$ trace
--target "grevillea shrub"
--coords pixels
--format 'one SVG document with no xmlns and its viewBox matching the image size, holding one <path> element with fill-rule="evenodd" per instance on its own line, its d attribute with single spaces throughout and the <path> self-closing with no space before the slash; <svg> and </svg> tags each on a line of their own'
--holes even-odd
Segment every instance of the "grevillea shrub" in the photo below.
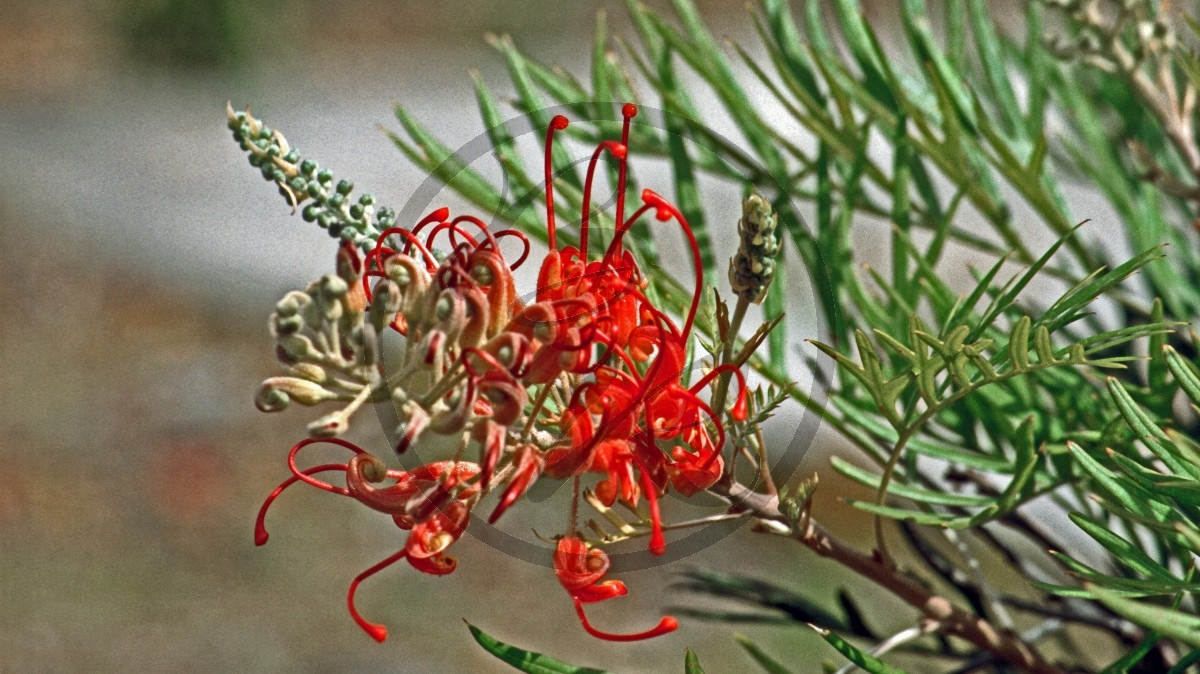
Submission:
<svg viewBox="0 0 1200 674">
<path fill-rule="evenodd" d="M 601 16 L 590 87 L 496 39 L 514 81 L 516 110 L 540 140 L 541 171 L 527 172 L 512 129 L 485 83 L 475 84 L 490 150 L 504 167 L 504 186 L 495 186 L 401 107 L 393 140 L 404 155 L 479 208 L 474 214 L 435 208 L 406 221 L 295 149 L 248 112 L 227 111 L 234 139 L 295 210 L 335 238 L 333 272 L 280 300 L 270 321 L 281 375 L 262 382 L 255 403 L 270 413 L 295 403 L 326 408 L 285 456 L 290 475 L 268 494 L 255 524 L 255 543 L 266 544 L 268 507 L 298 483 L 350 499 L 390 517 L 399 550 L 350 580 L 350 618 L 379 642 L 388 630 L 358 613 L 354 595 L 362 582 L 403 559 L 418 573 L 452 575 L 454 542 L 524 506 L 536 481 L 559 481 L 573 494 L 542 551 L 588 634 L 613 642 L 652 639 L 687 626 L 667 615 L 630 634 L 593 626 L 585 605 L 625 596 L 627 585 L 611 578 L 608 545 L 639 538 L 653 557 L 677 544 L 667 534 L 739 518 L 754 522 L 753 533 L 793 539 L 797 558 L 816 552 L 911 607 L 911 624 L 887 635 L 866 608 L 877 599 L 833 592 L 784 575 L 767 580 L 693 569 L 683 573 L 679 589 L 746 605 L 759 612 L 681 607 L 674 615 L 707 620 L 754 619 L 814 628 L 857 668 L 895 673 L 894 658 L 914 671 L 1183 672 L 1200 659 L 1195 557 L 1200 553 L 1200 423 L 1196 337 L 1200 168 L 1196 106 L 1200 77 L 1194 9 L 1146 0 L 1025 2 L 1022 31 L 1002 30 L 981 0 L 943 4 L 935 25 L 921 0 L 898 2 L 894 40 L 882 40 L 853 0 L 804 3 L 801 29 L 785 2 L 766 0 L 750 10 L 764 56 L 734 47 L 746 68 L 741 78 L 691 2 L 675 0 L 676 21 L 630 3 L 636 37 L 618 58 Z M 832 469 L 875 490 L 874 498 L 845 504 L 871 514 L 873 545 L 860 550 L 820 523 L 812 501 L 816 478 L 794 479 L 760 428 L 783 405 L 814 415 L 853 445 L 859 457 L 833 459 Z M 500 642 L 472 626 L 476 642 L 516 668 L 534 672 L 590 671 Z M 392 411 L 391 448 L 363 448 L 340 437 L 367 407 Z M 709 216 L 714 181 L 743 189 L 742 218 L 721 226 Z M 669 494 L 721 503 L 709 517 L 665 520 L 659 501 Z M 642 188 L 632 170 L 639 155 L 667 160 L 670 185 Z M 681 237 L 692 269 L 678 278 L 659 261 L 663 237 Z M 1086 213 L 1063 196 L 1067 178 L 1085 185 L 1103 212 Z M 782 663 L 744 639 L 747 656 L 769 672 L 800 671 L 805 663 Z M 986 262 L 969 283 L 956 285 L 954 249 Z M 303 450 L 313 444 L 336 445 L 345 462 L 310 465 Z M 799 335 L 783 315 L 802 309 L 821 318 L 815 333 Z M 737 246 L 724 275 L 716 253 L 723 227 Z M 581 178 L 564 137 L 592 148 Z M 718 112 L 737 126 L 736 142 L 705 125 Z M 525 288 L 513 271 L 536 263 L 536 282 Z M 790 287 L 812 288 L 812 306 L 801 307 Z M 701 672 L 698 654 L 687 652 L 685 670 Z"/>
</svg>

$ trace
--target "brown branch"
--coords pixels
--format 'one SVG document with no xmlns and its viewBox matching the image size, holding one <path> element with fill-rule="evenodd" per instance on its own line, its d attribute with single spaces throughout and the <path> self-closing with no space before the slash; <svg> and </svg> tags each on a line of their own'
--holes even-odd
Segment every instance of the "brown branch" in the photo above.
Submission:
<svg viewBox="0 0 1200 674">
<path fill-rule="evenodd" d="M 941 624 L 943 633 L 958 637 L 1026 672 L 1033 674 L 1064 674 L 1063 670 L 1050 663 L 1032 646 L 1011 631 L 997 628 L 986 620 L 952 602 L 878 557 L 860 552 L 841 541 L 809 517 L 799 531 L 792 531 L 787 519 L 780 511 L 777 497 L 755 492 L 736 482 L 715 484 L 710 490 L 730 502 L 733 510 L 749 510 L 761 519 L 785 525 L 793 538 L 823 557 L 827 557 L 877 584 L 920 611 L 928 618 Z"/>
</svg>

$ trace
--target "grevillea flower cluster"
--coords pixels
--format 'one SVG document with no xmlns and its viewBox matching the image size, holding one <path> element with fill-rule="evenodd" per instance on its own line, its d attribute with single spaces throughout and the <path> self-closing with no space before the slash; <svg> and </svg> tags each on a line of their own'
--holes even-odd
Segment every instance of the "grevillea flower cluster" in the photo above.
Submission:
<svg viewBox="0 0 1200 674">
<path fill-rule="evenodd" d="M 605 640 L 637 640 L 668 633 L 678 626 L 669 616 L 645 632 L 627 635 L 603 632 L 589 623 L 583 605 L 625 595 L 625 584 L 604 578 L 610 565 L 607 553 L 584 540 L 576 523 L 580 489 L 604 506 L 646 504 L 649 551 L 661 555 L 666 547 L 658 500 L 670 489 L 686 496 L 713 486 L 726 471 L 726 415 L 737 421 L 746 417 L 745 383 L 737 367 L 721 363 L 690 384 L 685 383 L 686 357 L 701 299 L 700 252 L 687 220 L 671 202 L 651 190 L 642 191 L 638 207 L 626 214 L 628 136 L 637 107 L 624 105 L 621 139 L 601 142 L 591 155 L 583 188 L 578 246 L 559 245 L 551 157 L 555 134 L 567 128 L 569 120 L 557 115 L 547 130 L 545 149 L 546 230 L 550 249 L 541 260 L 536 288 L 522 299 L 512 273 L 532 256 L 530 242 L 516 230 L 493 231 L 480 219 L 438 208 L 407 229 L 373 218 L 373 198 L 352 213 L 345 203 L 351 187 L 331 188 L 331 179 L 248 113 L 229 112 L 234 135 L 289 199 L 341 239 L 335 273 L 283 298 L 270 321 L 284 375 L 263 381 L 256 400 L 261 410 L 276 411 L 290 404 L 344 403 L 309 426 L 309 437 L 292 447 L 286 462 L 292 474 L 265 499 L 256 524 L 256 544 L 268 541 L 264 520 L 268 507 L 288 487 L 298 482 L 354 500 L 389 517 L 408 536 L 401 550 L 353 578 L 347 599 L 353 619 L 380 642 L 387 628 L 364 620 L 355 607 L 355 593 L 362 580 L 403 559 L 423 573 L 445 575 L 456 568 L 447 550 L 464 532 L 479 507 L 493 524 L 540 479 L 571 480 L 576 495 L 553 554 L 553 565 L 587 632 Z M 647 297 L 648 281 L 625 242 L 632 225 L 646 216 L 681 231 L 691 248 L 697 281 L 681 324 Z M 353 415 L 367 403 L 391 402 L 399 418 L 393 450 L 400 455 L 436 436 L 449 439 L 445 456 L 410 471 L 389 468 L 382 459 L 341 438 Z M 617 164 L 615 228 L 606 246 L 590 241 L 593 178 L 605 154 Z M 350 452 L 347 462 L 302 467 L 297 456 L 313 443 L 332 443 Z M 719 380 L 733 376 L 738 390 L 730 411 L 712 409 L 705 393 Z M 394 331 L 404 346 L 389 351 L 381 339 Z M 512 261 L 502 248 L 507 239 L 521 248 Z"/>
</svg>

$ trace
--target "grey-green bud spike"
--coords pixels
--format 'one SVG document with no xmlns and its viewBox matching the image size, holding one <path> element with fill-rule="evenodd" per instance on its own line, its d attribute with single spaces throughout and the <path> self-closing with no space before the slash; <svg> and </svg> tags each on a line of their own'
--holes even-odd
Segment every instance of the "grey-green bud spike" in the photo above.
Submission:
<svg viewBox="0 0 1200 674">
<path fill-rule="evenodd" d="M 755 191 L 743 200 L 743 216 L 738 223 L 740 242 L 739 249 L 730 261 L 729 278 L 733 290 L 738 296 L 755 303 L 761 303 L 775 274 L 775 258 L 779 250 L 779 243 L 776 233 L 777 218 L 768 201 Z"/>
</svg>

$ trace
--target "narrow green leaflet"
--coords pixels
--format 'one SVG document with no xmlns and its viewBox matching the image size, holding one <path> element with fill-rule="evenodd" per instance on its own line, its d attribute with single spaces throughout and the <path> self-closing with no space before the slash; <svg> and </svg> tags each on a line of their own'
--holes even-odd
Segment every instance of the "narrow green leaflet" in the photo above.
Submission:
<svg viewBox="0 0 1200 674">
<path fill-rule="evenodd" d="M 735 633 L 734 637 L 742 647 L 759 666 L 769 674 L 794 674 L 790 670 L 767 654 L 767 653 L 745 636 Z"/>
<path fill-rule="evenodd" d="M 988 518 L 1002 515 L 1011 511 L 1030 496 L 1034 485 L 1034 478 L 1039 461 L 1039 451 L 1034 435 L 1033 416 L 1029 416 L 1022 421 L 1014 436 L 1014 444 L 1016 452 L 1013 477 L 1001 495 L 997 504 L 996 512 L 989 514 Z M 977 518 L 974 523 L 982 523 L 983 518 Z"/>
<path fill-rule="evenodd" d="M 1168 345 L 1163 348 L 1166 364 L 1176 381 L 1188 396 L 1194 404 L 1200 404 L 1200 376 L 1197 375 L 1195 366 L 1182 357 L 1174 348 Z"/>
<path fill-rule="evenodd" d="M 396 106 L 395 115 L 411 138 L 411 142 L 395 133 L 389 133 L 389 138 L 411 161 L 437 176 L 450 187 L 476 205 L 491 212 L 502 202 L 502 195 L 485 179 L 454 156 L 452 151 L 434 137 L 403 107 Z M 532 209 L 526 208 L 516 213 L 505 212 L 502 217 L 517 224 L 524 232 L 545 241 L 544 227 Z"/>
<path fill-rule="evenodd" d="M 819 634 L 831 645 L 853 663 L 863 670 L 872 674 L 906 674 L 903 670 L 888 664 L 869 654 L 858 649 L 833 632 L 814 627 L 812 628 Z"/>
<path fill-rule="evenodd" d="M 786 253 L 786 246 L 781 246 L 774 281 L 768 286 L 767 295 L 763 304 L 763 310 L 764 320 L 770 321 L 784 316 L 787 303 L 787 273 L 784 257 Z M 790 347 L 787 338 L 787 330 L 786 321 L 781 320 L 768 335 L 768 352 L 772 368 L 780 372 L 786 372 L 787 354 Z"/>
<path fill-rule="evenodd" d="M 856 508 L 877 515 L 900 521 L 910 521 L 920 525 L 960 528 L 969 524 L 972 518 L 950 515 L 946 515 L 891 506 L 885 506 L 870 502 L 852 499 L 847 499 L 847 503 Z"/>
<path fill-rule="evenodd" d="M 700 250 L 702 266 L 696 273 L 702 275 L 706 285 L 716 286 L 719 268 L 715 258 L 692 160 L 686 145 L 687 131 L 678 115 L 682 112 L 673 109 L 672 100 L 679 97 L 679 88 L 671 62 L 672 51 L 664 48 L 659 65 L 659 75 L 663 89 L 664 123 L 671 163 L 677 206 L 690 225 Z"/>
<path fill-rule="evenodd" d="M 1166 674 L 1185 674 L 1195 664 L 1200 661 L 1200 648 L 1192 651 L 1178 661 Z"/>
<path fill-rule="evenodd" d="M 1096 599 L 1096 595 L 1091 589 L 1075 586 L 1062 585 L 1037 581 L 1032 581 L 1031 586 L 1047 593 L 1062 597 L 1092 600 Z M 1162 593 L 1111 588 L 1107 588 L 1108 593 L 1115 596 L 1138 599 L 1155 595 L 1161 595 Z"/>
<path fill-rule="evenodd" d="M 1200 469 L 1182 459 L 1166 434 L 1141 406 L 1135 402 L 1123 385 L 1117 379 L 1110 377 L 1107 382 L 1109 390 L 1122 415 L 1144 444 L 1176 474 L 1190 477 L 1194 479 L 1200 479 Z"/>
<path fill-rule="evenodd" d="M 1151 630 L 1144 636 L 1135 647 L 1126 652 L 1119 658 L 1101 670 L 1100 674 L 1128 674 L 1131 668 L 1143 660 L 1162 637 Z"/>
<path fill-rule="evenodd" d="M 918 488 L 892 482 L 887 490 L 890 495 L 932 505 L 963 507 L 984 507 L 994 504 L 994 499 L 990 497 Z M 836 456 L 831 458 L 831 464 L 836 471 L 861 484 L 878 489 L 881 480 L 880 476 L 856 466 Z"/>
<path fill-rule="evenodd" d="M 474 639 L 488 652 L 517 669 L 528 674 L 609 674 L 604 670 L 574 666 L 535 652 L 523 650 L 499 641 L 469 623 L 466 623 Z"/>
<path fill-rule="evenodd" d="M 508 66 L 510 77 L 517 90 L 520 107 L 528 114 L 536 129 L 547 129 L 550 125 L 550 119 L 543 101 L 532 80 L 529 65 L 524 56 L 515 46 L 509 37 L 492 39 L 493 46 L 503 54 Z M 583 184 L 564 144 L 558 143 L 553 148 L 553 163 L 560 177 L 573 187 L 581 188 Z M 545 137 L 539 137 L 544 142 Z"/>
<path fill-rule="evenodd" d="M 1017 98 L 1010 82 L 1010 75 L 1005 68 L 1005 61 L 1002 55 L 1002 47 L 984 0 L 969 0 L 966 4 L 975 44 L 978 51 L 980 65 L 992 98 L 1005 123 L 1005 131 L 1020 137 L 1024 129 Z"/>
<path fill-rule="evenodd" d="M 1137 624 L 1193 647 L 1200 647 L 1200 616 L 1193 614 L 1145 602 L 1134 601 L 1097 587 L 1090 588 L 1097 599 L 1114 612 Z"/>
<path fill-rule="evenodd" d="M 685 661 L 685 674 L 704 674 L 704 671 L 701 666 L 697 655 L 689 646 L 686 650 Z"/>
<path fill-rule="evenodd" d="M 1163 566 L 1149 557 L 1142 549 L 1116 534 L 1108 527 L 1080 513 L 1070 513 L 1071 520 L 1109 551 L 1119 561 L 1130 568 L 1152 579 L 1169 583 L 1181 582 Z"/>
<path fill-rule="evenodd" d="M 924 14 L 925 4 L 923 0 L 905 0 L 901 3 L 903 21 L 910 43 L 927 69 L 927 76 L 933 80 L 937 88 L 943 90 L 951 102 L 955 113 L 966 130 L 973 133 L 976 122 L 971 98 L 952 65 L 938 46 L 928 19 Z"/>
<path fill-rule="evenodd" d="M 1124 593 L 1124 596 L 1142 596 L 1171 595 L 1182 591 L 1189 592 L 1200 589 L 1200 585 L 1174 580 L 1170 581 L 1148 580 L 1107 575 L 1060 552 L 1051 550 L 1049 554 L 1064 565 L 1069 571 L 1083 582 L 1092 584 L 1085 589 L 1093 590 L 1098 587 L 1105 590 Z"/>
<path fill-rule="evenodd" d="M 1081 446 L 1071 440 L 1066 443 L 1076 461 L 1076 465 L 1092 478 L 1097 491 L 1106 494 L 1126 511 L 1136 516 L 1155 522 L 1176 521 L 1180 518 L 1172 507 L 1154 498 L 1151 493 L 1116 474 L 1090 456 Z"/>
</svg>

